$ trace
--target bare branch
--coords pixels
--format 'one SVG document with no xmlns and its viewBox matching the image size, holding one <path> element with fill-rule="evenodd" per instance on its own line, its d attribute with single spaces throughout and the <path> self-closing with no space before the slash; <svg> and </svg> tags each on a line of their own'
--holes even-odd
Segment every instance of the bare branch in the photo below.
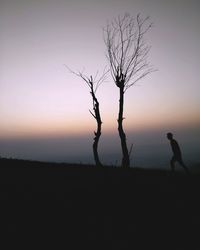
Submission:
<svg viewBox="0 0 200 250">
<path fill-rule="evenodd" d="M 132 152 L 133 144 L 132 142 L 129 152 L 129 158 Z"/>
<path fill-rule="evenodd" d="M 71 73 L 83 79 L 89 87 L 92 92 L 96 93 L 97 90 L 101 84 L 105 81 L 108 76 L 108 72 L 111 70 L 106 68 L 108 67 L 105 66 L 103 71 L 102 75 L 98 78 L 99 71 L 97 71 L 94 78 L 93 78 L 92 74 L 89 78 L 86 74 L 82 74 L 84 73 L 79 71 L 74 71 L 66 65 L 64 65 L 69 71 Z"/>
<path fill-rule="evenodd" d="M 96 119 L 96 117 L 92 112 L 90 109 L 89 111 L 94 118 Z"/>
<path fill-rule="evenodd" d="M 104 80 L 106 80 L 108 76 L 108 72 L 111 70 L 109 69 L 106 70 L 106 67 L 105 67 L 103 72 L 100 78 L 97 80 L 96 85 L 94 92 L 96 93 L 97 90 L 102 83 L 106 81 Z"/>
<path fill-rule="evenodd" d="M 115 82 L 120 79 L 124 81 L 124 87 L 126 90 L 130 87 L 137 81 L 153 71 L 148 61 L 148 55 L 151 47 L 146 44 L 145 37 L 146 34 L 152 26 L 152 24 L 149 17 L 142 18 L 140 13 L 135 18 L 131 17 L 127 12 L 123 17 L 118 16 L 118 18 L 115 18 L 112 22 L 108 23 L 106 29 L 104 29 L 104 41 L 106 45 L 107 51 L 107 57 L 109 61 L 110 65 L 110 69 L 111 75 Z"/>
</svg>

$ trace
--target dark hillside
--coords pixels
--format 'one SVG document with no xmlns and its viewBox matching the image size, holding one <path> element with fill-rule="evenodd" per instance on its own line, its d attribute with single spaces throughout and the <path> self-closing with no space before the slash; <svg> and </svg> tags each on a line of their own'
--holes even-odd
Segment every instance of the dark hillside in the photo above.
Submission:
<svg viewBox="0 0 200 250">
<path fill-rule="evenodd" d="M 89 247 L 95 249 L 200 249 L 200 175 L 187 176 L 180 173 L 172 177 L 168 171 L 136 169 L 124 169 L 112 167 L 99 167 L 70 164 L 58 164 L 6 159 L 0 159 L 0 191 L 1 213 L 1 227 L 3 234 L 9 237 L 7 244 L 13 243 L 20 250 L 23 246 L 28 249 L 35 244 L 35 248 L 48 249 L 50 245 L 55 249 L 60 249 L 63 245 L 65 249 L 85 249 Z"/>
</svg>

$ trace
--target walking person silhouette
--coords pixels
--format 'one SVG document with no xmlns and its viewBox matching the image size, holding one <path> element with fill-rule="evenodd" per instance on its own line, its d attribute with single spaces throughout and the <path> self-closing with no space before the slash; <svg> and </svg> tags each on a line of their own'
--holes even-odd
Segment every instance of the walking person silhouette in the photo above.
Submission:
<svg viewBox="0 0 200 250">
<path fill-rule="evenodd" d="M 175 162 L 178 162 L 184 169 L 187 174 L 189 174 L 189 170 L 188 169 L 185 165 L 182 159 L 182 154 L 178 143 L 174 138 L 173 140 L 173 135 L 170 131 L 168 134 L 167 132 L 167 138 L 169 139 L 173 153 L 173 155 L 170 162 L 172 173 L 176 172 L 175 171 Z"/>
</svg>

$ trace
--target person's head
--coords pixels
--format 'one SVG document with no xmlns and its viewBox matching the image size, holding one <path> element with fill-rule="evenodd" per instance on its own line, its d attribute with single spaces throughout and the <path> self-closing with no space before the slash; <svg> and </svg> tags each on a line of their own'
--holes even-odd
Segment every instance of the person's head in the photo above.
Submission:
<svg viewBox="0 0 200 250">
<path fill-rule="evenodd" d="M 173 135 L 170 131 L 168 134 L 167 132 L 167 137 L 169 140 L 173 139 Z"/>
</svg>

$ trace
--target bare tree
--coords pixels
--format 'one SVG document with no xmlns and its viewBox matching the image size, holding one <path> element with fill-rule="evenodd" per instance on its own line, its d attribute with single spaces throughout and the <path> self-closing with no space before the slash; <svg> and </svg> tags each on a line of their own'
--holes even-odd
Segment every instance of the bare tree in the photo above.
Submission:
<svg viewBox="0 0 200 250">
<path fill-rule="evenodd" d="M 92 97 L 93 109 L 93 113 L 90 109 L 89 111 L 96 121 L 96 125 L 97 125 L 96 131 L 94 131 L 94 136 L 95 134 L 93 145 L 93 153 L 96 166 L 102 166 L 102 164 L 99 157 L 98 150 L 98 145 L 101 134 L 101 131 L 102 123 L 100 111 L 99 102 L 96 96 L 96 92 L 100 85 L 105 81 L 108 70 L 104 69 L 102 76 L 97 79 L 98 75 L 98 72 L 97 72 L 95 77 L 91 76 L 89 77 L 81 72 L 75 72 L 68 68 L 70 71 L 72 73 L 79 77 L 81 77 L 88 86 L 90 90 L 90 93 Z"/>
<path fill-rule="evenodd" d="M 108 23 L 106 28 L 104 31 L 104 39 L 107 51 L 107 57 L 109 61 L 110 65 L 110 69 L 112 77 L 116 85 L 119 89 L 119 103 L 118 124 L 118 128 L 119 136 L 121 141 L 122 155 L 122 167 L 130 167 L 130 160 L 128 148 L 127 149 L 126 135 L 123 128 L 123 123 L 124 99 L 124 95 L 126 91 L 138 81 L 153 71 L 154 71 L 152 67 L 148 61 L 148 54 L 150 50 L 150 46 L 147 45 L 145 39 L 145 35 L 152 25 L 149 21 L 149 17 L 144 19 L 138 14 L 135 18 L 129 15 L 130 14 L 126 14 L 122 17 L 119 17 Z"/>
</svg>

